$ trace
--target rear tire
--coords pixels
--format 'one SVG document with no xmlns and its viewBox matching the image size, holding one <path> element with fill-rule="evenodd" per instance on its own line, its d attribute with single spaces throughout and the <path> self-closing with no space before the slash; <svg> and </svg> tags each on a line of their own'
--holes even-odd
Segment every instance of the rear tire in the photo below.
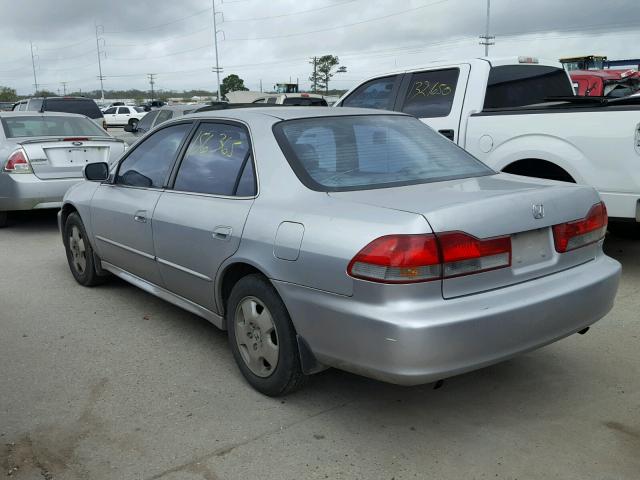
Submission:
<svg viewBox="0 0 640 480">
<path fill-rule="evenodd" d="M 78 213 L 74 212 L 69 215 L 65 223 L 63 236 L 63 240 L 70 270 L 76 281 L 83 286 L 94 286 L 105 282 L 105 277 L 98 275 L 95 265 L 95 259 L 92 247 L 89 241 L 82 221 Z"/>
<path fill-rule="evenodd" d="M 253 388 L 268 396 L 280 396 L 288 394 L 302 387 L 308 377 L 302 371 L 295 330 L 285 306 L 275 289 L 267 279 L 257 273 L 241 278 L 233 288 L 227 304 L 226 315 L 229 342 L 234 358 L 244 377 Z"/>
<path fill-rule="evenodd" d="M 129 121 L 129 123 L 135 131 L 136 128 L 137 130 L 137 126 L 139 122 L 139 120 L 135 119 L 133 119 Z"/>
<path fill-rule="evenodd" d="M 2 228 L 7 227 L 8 223 L 8 212 L 4 211 L 0 211 L 0 228 Z"/>
</svg>

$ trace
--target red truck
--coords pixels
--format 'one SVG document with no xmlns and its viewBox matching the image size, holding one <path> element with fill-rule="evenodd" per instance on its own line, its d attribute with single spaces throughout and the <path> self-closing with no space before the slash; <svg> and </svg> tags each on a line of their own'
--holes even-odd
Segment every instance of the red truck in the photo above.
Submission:
<svg viewBox="0 0 640 480">
<path fill-rule="evenodd" d="M 636 70 L 623 70 L 605 69 L 603 70 L 573 70 L 569 71 L 577 95 L 616 98 L 627 96 L 635 93 L 640 90 L 640 73 Z"/>
</svg>

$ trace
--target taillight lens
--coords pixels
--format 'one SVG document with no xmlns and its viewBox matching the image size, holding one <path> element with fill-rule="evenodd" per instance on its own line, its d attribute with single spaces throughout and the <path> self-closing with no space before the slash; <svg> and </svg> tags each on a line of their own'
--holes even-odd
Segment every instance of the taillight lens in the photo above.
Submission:
<svg viewBox="0 0 640 480">
<path fill-rule="evenodd" d="M 22 173 L 32 173 L 32 169 L 25 152 L 21 149 L 15 151 L 10 155 L 5 163 L 3 170 L 8 173 L 13 173 L 17 174 Z"/>
<path fill-rule="evenodd" d="M 595 243 L 605 237 L 608 221 L 606 206 L 601 202 L 592 207 L 585 218 L 553 226 L 553 230 L 555 247 L 557 252 L 562 253 Z"/>
<path fill-rule="evenodd" d="M 443 257 L 443 277 L 446 278 L 482 272 L 510 266 L 511 262 L 511 238 L 507 236 L 488 239 L 479 239 L 463 232 L 448 232 L 437 235 Z"/>
<path fill-rule="evenodd" d="M 409 283 L 426 281 L 441 278 L 441 268 L 437 242 L 434 235 L 426 234 L 418 234 L 416 235 L 390 235 L 381 237 L 373 241 L 366 246 L 353 258 L 348 267 L 348 274 L 354 277 L 374 281 L 388 283 Z"/>
<path fill-rule="evenodd" d="M 509 236 L 482 240 L 462 232 L 445 232 L 447 233 L 410 235 L 389 235 L 378 238 L 362 249 L 349 264 L 347 271 L 352 277 L 385 283 L 408 283 L 421 282 L 470 274 L 511 266 L 511 240 Z"/>
</svg>

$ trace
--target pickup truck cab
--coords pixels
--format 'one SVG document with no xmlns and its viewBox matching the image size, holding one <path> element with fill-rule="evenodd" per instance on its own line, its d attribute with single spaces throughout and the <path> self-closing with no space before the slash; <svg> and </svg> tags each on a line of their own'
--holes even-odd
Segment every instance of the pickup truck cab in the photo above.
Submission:
<svg viewBox="0 0 640 480">
<path fill-rule="evenodd" d="M 336 103 L 336 107 L 361 107 L 402 111 L 415 116 L 496 170 L 514 174 L 592 185 L 598 190 L 607 207 L 610 217 L 640 221 L 640 99 L 628 98 L 611 100 L 575 96 L 571 80 L 559 63 L 527 57 L 497 59 L 479 58 L 456 62 L 438 62 L 424 67 L 391 72 L 368 79 L 349 91 Z"/>
</svg>

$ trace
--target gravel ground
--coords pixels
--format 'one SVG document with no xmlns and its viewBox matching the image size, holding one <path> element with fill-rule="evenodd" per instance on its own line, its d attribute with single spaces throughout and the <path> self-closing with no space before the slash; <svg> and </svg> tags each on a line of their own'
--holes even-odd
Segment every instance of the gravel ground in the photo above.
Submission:
<svg viewBox="0 0 640 480">
<path fill-rule="evenodd" d="M 52 212 L 15 215 L 13 225 L 0 233 L 0 478 L 23 479 L 275 479 L 566 479 L 639 479 L 640 470 L 640 236 L 609 236 L 605 250 L 623 263 L 624 271 L 615 309 L 584 336 L 576 335 L 550 346 L 497 365 L 450 379 L 437 391 L 429 385 L 409 388 L 397 387 L 331 369 L 315 376 L 304 390 L 284 399 L 270 399 L 255 392 L 243 381 L 227 348 L 226 335 L 205 321 L 117 280 L 91 290 L 77 285 L 69 273 Z"/>
</svg>

